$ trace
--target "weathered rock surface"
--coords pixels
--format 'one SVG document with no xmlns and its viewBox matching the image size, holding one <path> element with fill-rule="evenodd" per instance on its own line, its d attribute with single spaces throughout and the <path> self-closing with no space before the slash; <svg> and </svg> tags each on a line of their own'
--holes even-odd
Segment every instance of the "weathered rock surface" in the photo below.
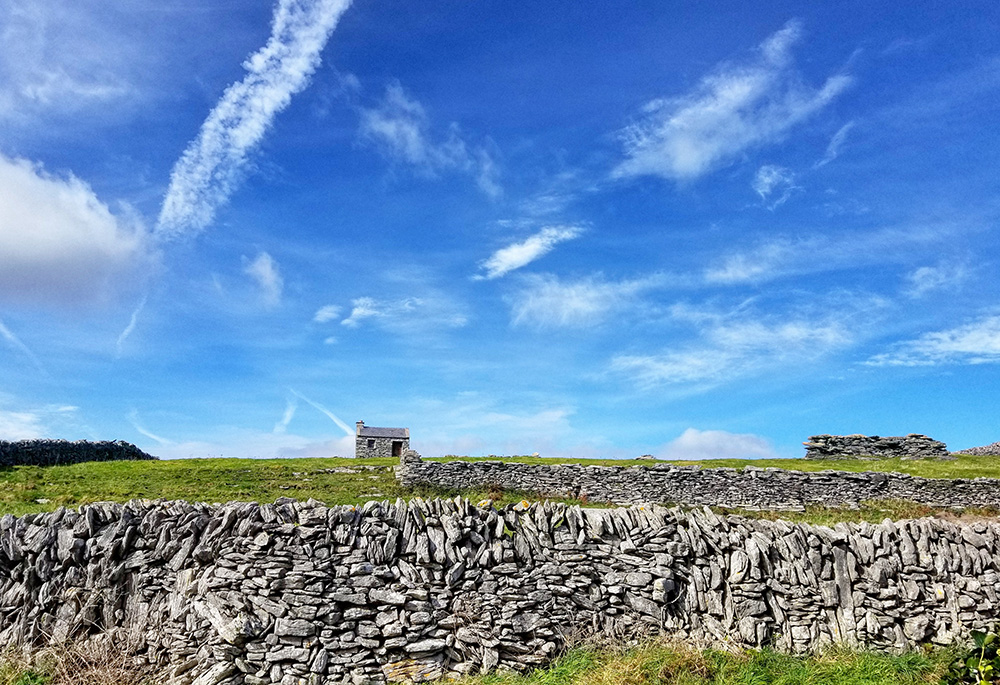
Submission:
<svg viewBox="0 0 1000 685">
<path fill-rule="evenodd" d="M 910 434 L 906 436 L 883 437 L 858 435 L 838 436 L 824 434 L 812 436 L 804 443 L 807 459 L 865 458 L 938 459 L 947 459 L 952 458 L 945 444 L 921 434 Z"/>
<path fill-rule="evenodd" d="M 799 510 L 810 504 L 840 507 L 851 507 L 868 500 L 906 500 L 941 508 L 1000 507 L 1000 479 L 929 479 L 895 473 L 834 471 L 804 472 L 772 468 L 709 468 L 664 464 L 622 467 L 586 466 L 577 464 L 535 465 L 492 461 L 470 462 L 426 462 L 411 450 L 396 468 L 397 479 L 406 487 L 426 484 L 449 488 L 499 488 L 505 490 L 530 492 L 544 497 L 575 498 L 585 497 L 591 502 L 606 502 L 624 505 L 650 503 L 716 506 L 747 509 Z"/>
<path fill-rule="evenodd" d="M 154 460 L 157 458 L 144 452 L 131 443 L 120 441 L 103 441 L 97 442 L 85 441 L 47 440 L 22 440 L 13 442 L 0 440 L 0 466 L 31 465 L 43 466 L 94 461 L 131 460 Z"/>
<path fill-rule="evenodd" d="M 959 452 L 961 454 L 966 454 L 978 456 L 1000 456 L 1000 442 L 996 442 L 988 445 L 966 449 Z"/>
<path fill-rule="evenodd" d="M 965 525 L 933 520 L 812 526 L 654 507 L 600 510 L 546 503 L 495 510 L 459 500 L 371 502 L 360 508 L 280 500 L 272 505 L 234 503 L 218 506 L 172 502 L 104 503 L 50 513 L 0 518 L 0 648 L 112 637 L 117 645 L 162 671 L 165 683 L 202 685 L 383 682 L 388 679 L 424 680 L 502 667 L 522 669 L 546 663 L 568 639 L 587 635 L 614 638 L 659 634 L 807 652 L 835 642 L 895 650 L 923 643 L 945 644 L 973 629 L 994 626 L 1000 614 L 1000 523 Z"/>
</svg>

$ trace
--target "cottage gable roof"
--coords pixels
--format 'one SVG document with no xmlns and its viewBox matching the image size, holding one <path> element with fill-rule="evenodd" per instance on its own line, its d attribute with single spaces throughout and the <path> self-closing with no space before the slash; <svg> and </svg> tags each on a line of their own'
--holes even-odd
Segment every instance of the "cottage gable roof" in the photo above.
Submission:
<svg viewBox="0 0 1000 685">
<path fill-rule="evenodd" d="M 385 438 L 409 439 L 409 428 L 403 428 L 383 427 L 365 426 L 359 426 L 358 437 Z"/>
</svg>

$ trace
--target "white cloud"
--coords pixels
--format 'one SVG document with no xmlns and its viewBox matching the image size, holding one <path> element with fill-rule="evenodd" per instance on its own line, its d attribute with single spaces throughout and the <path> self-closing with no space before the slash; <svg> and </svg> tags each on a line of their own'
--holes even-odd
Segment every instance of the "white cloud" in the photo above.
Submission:
<svg viewBox="0 0 1000 685">
<path fill-rule="evenodd" d="M 844 269 L 862 269 L 874 264 L 883 265 L 888 262 L 905 262 L 924 257 L 928 249 L 954 242 L 956 237 L 970 230 L 979 230 L 978 220 L 960 217 L 950 222 L 906 225 L 848 232 L 835 237 L 816 235 L 806 238 L 783 236 L 773 238 L 749 248 L 735 250 L 704 270 L 703 277 L 707 283 L 734 284 L 760 282 L 783 277 Z"/>
<path fill-rule="evenodd" d="M 244 273 L 254 280 L 261 292 L 262 301 L 266 306 L 273 307 L 279 303 L 283 292 L 283 280 L 276 262 L 268 253 L 261 251 L 255 259 L 251 261 L 247 257 L 243 256 Z"/>
<path fill-rule="evenodd" d="M 296 397 L 302 400 L 326 416 L 337 425 L 340 429 L 344 431 L 347 436 L 351 437 L 355 437 L 355 429 L 349 426 L 331 411 L 327 408 L 293 389 L 289 391 Z"/>
<path fill-rule="evenodd" d="M 700 430 L 693 428 L 688 428 L 678 437 L 657 451 L 657 456 L 662 459 L 673 460 L 740 459 L 775 458 L 779 456 L 767 439 L 753 434 L 740 434 L 717 430 Z"/>
<path fill-rule="evenodd" d="M 486 273 L 478 278 L 487 280 L 497 278 L 526 265 L 550 252 L 557 244 L 578 237 L 582 232 L 581 227 L 571 226 L 548 226 L 521 242 L 513 244 L 496 251 L 493 255 L 483 262 L 482 267 Z"/>
<path fill-rule="evenodd" d="M 727 256 L 717 265 L 709 267 L 704 271 L 704 278 L 708 283 L 731 284 L 753 282 L 775 277 L 797 251 L 793 243 L 780 240 L 775 240 L 748 251 L 733 253 Z"/>
<path fill-rule="evenodd" d="M 772 211 L 789 199 L 794 191 L 800 189 L 795 183 L 795 176 L 789 169 L 775 165 L 764 165 L 758 169 L 752 184 L 753 190 L 757 192 L 765 206 Z"/>
<path fill-rule="evenodd" d="M 524 325 L 542 328 L 571 327 L 587 327 L 599 324 L 611 314 L 634 305 L 639 294 L 661 285 L 661 279 L 657 277 L 629 281 L 609 282 L 596 277 L 569 282 L 563 281 L 552 275 L 532 275 L 525 278 L 522 286 L 510 299 L 512 325 Z"/>
<path fill-rule="evenodd" d="M 372 298 L 368 297 L 361 297 L 352 301 L 352 308 L 349 316 L 341 321 L 342 325 L 354 328 L 359 326 L 360 322 L 371 317 L 384 316 L 383 310 L 379 304 Z M 401 306 L 405 309 L 408 307 L 405 304 Z"/>
<path fill-rule="evenodd" d="M 755 375 L 769 368 L 805 364 L 853 344 L 856 333 L 851 326 L 851 317 L 856 311 L 881 305 L 878 301 L 853 303 L 854 311 L 844 303 L 836 313 L 807 316 L 803 314 L 785 321 L 763 318 L 739 309 L 724 314 L 694 310 L 684 306 L 677 306 L 672 309 L 675 320 L 693 322 L 698 328 L 699 340 L 653 354 L 622 354 L 611 359 L 611 370 L 630 379 L 640 388 L 649 389 L 665 385 L 697 384 L 712 386 L 742 377 Z"/>
<path fill-rule="evenodd" d="M 313 318 L 313 322 L 318 323 L 324 323 L 335 320 L 339 315 L 341 311 L 341 306 L 330 304 L 332 305 L 326 305 L 318 309 Z"/>
<path fill-rule="evenodd" d="M 409 297 L 398 300 L 381 301 L 370 297 L 361 297 L 353 300 L 350 315 L 341 321 L 342 325 L 351 328 L 358 328 L 364 320 L 377 321 L 380 325 L 398 331 L 407 331 L 412 332 L 421 327 L 437 327 L 456 328 L 464 326 L 468 323 L 467 317 L 461 313 L 454 303 L 440 297 Z"/>
<path fill-rule="evenodd" d="M 66 3 L 59 0 L 5 0 L 0 6 L 0 117 L 37 126 L 40 112 L 78 116 L 82 112 L 92 113 L 99 109 L 104 120 L 121 108 L 122 101 L 134 93 L 133 80 L 141 70 L 142 57 L 134 48 L 134 44 L 123 36 L 107 19 L 119 9 L 120 3 Z"/>
<path fill-rule="evenodd" d="M 287 428 L 294 416 L 298 407 L 297 401 L 294 398 L 287 400 L 286 407 L 281 418 L 275 425 L 272 432 L 275 433 L 286 433 Z"/>
<path fill-rule="evenodd" d="M 277 114 L 289 105 L 292 96 L 306 87 L 312 74 L 320 63 L 321 53 L 340 17 L 350 4 L 350 0 L 279 0 L 274 11 L 271 35 L 266 45 L 248 58 L 243 65 L 248 73 L 243 79 L 229 87 L 203 124 L 198 136 L 188 147 L 173 168 L 169 188 L 162 207 L 157 228 L 158 234 L 169 237 L 203 229 L 211 223 L 218 208 L 222 206 L 239 184 L 251 154 L 268 130 Z"/>
<path fill-rule="evenodd" d="M 840 128 L 831 139 L 823 157 L 815 163 L 813 168 L 819 168 L 831 162 L 839 156 L 840 150 L 850 130 L 855 126 L 855 122 L 851 121 Z"/>
<path fill-rule="evenodd" d="M 497 178 L 497 165 L 485 147 L 471 148 L 465 141 L 457 124 L 451 124 L 447 137 L 439 142 L 432 142 L 428 117 L 422 105 L 408 96 L 399 83 L 392 83 L 387 87 L 385 96 L 377 108 L 361 108 L 360 133 L 363 138 L 373 143 L 388 160 L 408 164 L 424 174 L 434 176 L 443 171 L 456 171 L 472 175 L 483 192 L 492 197 L 500 196 L 501 190 Z"/>
<path fill-rule="evenodd" d="M 138 411 L 133 409 L 128 413 L 127 418 L 135 431 L 141 435 L 155 442 L 160 446 L 172 446 L 176 444 L 175 442 L 166 438 L 160 436 L 148 430 L 139 423 Z"/>
<path fill-rule="evenodd" d="M 941 290 L 952 290 L 958 287 L 967 277 L 967 270 L 963 264 L 947 264 L 943 263 L 936 266 L 922 266 L 908 273 L 906 277 L 908 284 L 904 291 L 907 296 L 914 298 L 919 298 L 930 292 Z"/>
<path fill-rule="evenodd" d="M 143 298 L 131 315 L 130 320 L 126 327 L 119 336 L 116 342 L 116 357 L 122 357 L 125 342 L 134 331 L 138 323 L 138 318 L 145 306 L 147 301 L 147 296 Z"/>
<path fill-rule="evenodd" d="M 1000 363 L 1000 315 L 986 315 L 965 325 L 956 328 L 924 334 L 914 340 L 902 342 L 894 346 L 893 351 L 874 356 L 864 363 L 871 366 L 930 366 L 948 364 L 971 364 Z"/>
<path fill-rule="evenodd" d="M 789 130 L 827 105 L 849 86 L 851 79 L 845 75 L 833 75 L 818 89 L 806 87 L 794 65 L 790 49 L 801 37 L 801 25 L 793 20 L 765 41 L 760 47 L 757 58 L 749 64 L 722 64 L 713 75 L 705 77 L 694 92 L 677 98 L 657 100 L 646 105 L 643 116 L 621 132 L 626 157 L 613 172 L 613 177 L 657 176 L 676 181 L 693 180 L 730 161 L 746 149 L 781 139 Z"/>
<path fill-rule="evenodd" d="M 65 178 L 54 177 L 27 160 L 8 158 L 0 154 L 0 266 L 0 300 L 73 306 L 89 301 L 100 300 L 134 279 L 133 270 L 146 259 L 145 236 L 139 224 L 113 214 L 88 185 L 71 175 Z"/>
<path fill-rule="evenodd" d="M 41 418 L 38 414 L 31 412 L 8 411 L 0 410 L 0 440 L 7 440 L 11 441 L 33 439 L 46 437 L 47 431 L 42 422 Z"/>
</svg>

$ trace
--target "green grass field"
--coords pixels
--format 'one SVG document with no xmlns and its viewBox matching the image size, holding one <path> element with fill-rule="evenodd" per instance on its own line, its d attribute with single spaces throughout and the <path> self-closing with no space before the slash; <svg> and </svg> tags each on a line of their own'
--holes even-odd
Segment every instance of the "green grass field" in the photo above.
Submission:
<svg viewBox="0 0 1000 685">
<path fill-rule="evenodd" d="M 96 501 L 127 501 L 134 498 L 173 499 L 208 502 L 247 501 L 271 502 L 280 497 L 313 498 L 329 504 L 359 504 L 369 500 L 463 495 L 476 502 L 488 495 L 503 504 L 520 500 L 525 495 L 515 492 L 456 491 L 430 488 L 408 489 L 400 487 L 392 474 L 396 459 L 366 459 L 309 458 L 262 460 L 240 459 L 191 459 L 187 460 L 99 462 L 49 467 L 18 466 L 0 469 L 0 513 L 20 514 L 47 511 L 63 506 L 72 507 Z M 962 456 L 953 461 L 847 460 L 825 461 L 785 460 L 719 460 L 695 462 L 702 467 L 776 467 L 815 471 L 823 469 L 893 471 L 928 477 L 1000 477 L 1000 460 L 988 457 Z M 801 512 L 753 512 L 749 515 L 821 523 L 915 517 L 940 513 L 928 507 L 899 502 L 877 502 L 852 510 L 833 510 L 817 507 Z M 507 461 L 542 464 L 567 463 L 632 467 L 653 462 L 633 460 L 546 459 L 534 457 L 511 457 Z M 973 515 L 992 515 L 996 512 L 978 510 Z"/>
</svg>

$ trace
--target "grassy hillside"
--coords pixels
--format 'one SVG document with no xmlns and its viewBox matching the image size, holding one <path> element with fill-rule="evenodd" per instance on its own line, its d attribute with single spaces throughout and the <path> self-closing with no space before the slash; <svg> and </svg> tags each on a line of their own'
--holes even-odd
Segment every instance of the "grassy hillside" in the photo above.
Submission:
<svg viewBox="0 0 1000 685">
<path fill-rule="evenodd" d="M 174 499 L 223 503 L 230 500 L 272 502 L 279 497 L 314 498 L 329 504 L 357 504 L 373 499 L 454 496 L 458 491 L 429 488 L 409 489 L 399 487 L 392 474 L 396 459 L 370 459 L 366 460 L 312 458 L 271 460 L 230 459 L 100 462 L 48 467 L 27 466 L 0 468 L 0 513 L 24 514 L 97 501 L 126 501 L 133 498 Z M 846 460 L 815 462 L 800 460 L 743 461 L 723 460 L 696 462 L 704 467 L 774 466 L 804 470 L 838 469 L 895 471 L 930 477 L 1000 477 L 1000 459 L 964 456 L 954 461 L 866 461 Z M 911 504 L 879 502 L 851 512 L 812 507 L 805 512 L 781 514 L 783 518 L 821 523 L 839 520 L 876 520 L 936 514 L 935 510 Z M 646 461 L 544 459 L 517 456 L 506 460 L 527 463 L 576 463 L 624 466 L 649 465 Z M 460 493 L 475 501 L 490 496 L 504 503 L 520 500 L 523 494 L 475 491 Z M 773 512 L 753 515 L 775 517 Z M 990 515 L 994 512 L 973 512 Z"/>
</svg>

